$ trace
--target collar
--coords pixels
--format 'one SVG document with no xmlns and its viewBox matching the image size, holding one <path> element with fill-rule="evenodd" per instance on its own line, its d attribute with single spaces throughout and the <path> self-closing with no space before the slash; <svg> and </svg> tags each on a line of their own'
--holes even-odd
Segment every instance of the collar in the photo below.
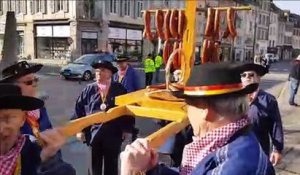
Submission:
<svg viewBox="0 0 300 175">
<path fill-rule="evenodd" d="M 234 122 L 228 124 L 222 127 L 216 129 L 207 133 L 205 136 L 201 137 L 195 137 L 193 138 L 193 142 L 185 146 L 183 153 L 182 165 L 181 166 L 180 175 L 190 175 L 195 167 L 196 167 L 198 163 L 210 153 L 213 152 L 227 144 L 233 135 L 241 129 L 248 125 L 250 123 L 249 119 L 246 116 Z"/>
</svg>

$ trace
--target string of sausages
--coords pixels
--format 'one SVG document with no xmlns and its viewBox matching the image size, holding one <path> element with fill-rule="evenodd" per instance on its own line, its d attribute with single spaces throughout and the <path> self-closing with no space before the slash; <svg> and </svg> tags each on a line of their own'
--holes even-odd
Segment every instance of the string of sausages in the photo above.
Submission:
<svg viewBox="0 0 300 175">
<path fill-rule="evenodd" d="M 208 8 L 207 15 L 207 21 L 204 35 L 204 39 L 202 47 L 201 56 L 201 61 L 202 63 L 213 62 L 215 63 L 220 62 L 219 55 L 221 54 L 219 53 L 220 47 L 220 16 L 220 10 L 211 8 Z M 235 27 L 234 20 L 235 22 L 235 12 L 233 8 L 229 7 L 228 6 L 226 18 L 227 22 L 227 26 L 222 36 L 224 39 L 229 37 L 229 35 L 233 41 L 237 34 Z"/>
<path fill-rule="evenodd" d="M 143 37 L 151 41 L 158 38 L 164 41 L 163 51 L 163 55 L 162 55 L 164 63 L 167 64 L 170 55 L 178 49 L 181 51 L 176 51 L 176 55 L 172 64 L 174 70 L 181 68 L 181 59 L 182 41 L 185 29 L 186 29 L 187 22 L 184 10 L 171 9 L 173 10 L 165 10 L 167 11 L 159 10 L 155 10 L 155 23 L 156 31 L 154 32 L 151 31 L 151 12 L 146 10 L 144 13 L 144 22 L 145 26 L 143 34 Z"/>
</svg>

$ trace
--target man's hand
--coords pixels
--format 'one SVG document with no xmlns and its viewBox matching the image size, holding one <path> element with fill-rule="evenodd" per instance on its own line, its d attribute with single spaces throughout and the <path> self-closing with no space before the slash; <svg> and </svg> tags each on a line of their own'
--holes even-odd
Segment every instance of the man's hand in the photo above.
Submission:
<svg viewBox="0 0 300 175">
<path fill-rule="evenodd" d="M 280 162 L 282 158 L 282 154 L 277 152 L 273 151 L 270 156 L 270 160 L 273 165 L 274 166 L 275 166 L 280 163 Z"/>
<path fill-rule="evenodd" d="M 65 143 L 66 141 L 66 137 L 60 133 L 57 129 L 50 129 L 40 133 L 40 137 L 42 140 L 44 144 L 40 155 L 42 162 L 46 161 L 50 158 L 54 156 Z"/>
<path fill-rule="evenodd" d="M 85 136 L 83 132 L 80 132 L 76 134 L 77 141 L 78 140 L 82 142 L 85 142 L 86 141 Z"/>
<path fill-rule="evenodd" d="M 126 146 L 125 150 L 122 152 L 120 156 L 121 160 L 121 175 L 128 175 L 132 173 L 133 172 L 146 171 L 152 168 L 157 164 L 158 160 L 158 155 L 150 148 L 149 147 L 148 141 L 145 139 L 138 139 L 131 144 Z"/>
</svg>

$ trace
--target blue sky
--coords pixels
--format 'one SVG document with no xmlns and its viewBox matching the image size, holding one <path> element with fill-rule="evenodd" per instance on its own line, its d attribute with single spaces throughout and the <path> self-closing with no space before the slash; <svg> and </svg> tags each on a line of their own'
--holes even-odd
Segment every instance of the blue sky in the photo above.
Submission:
<svg viewBox="0 0 300 175">
<path fill-rule="evenodd" d="M 290 0 L 274 0 L 273 2 L 280 8 L 284 10 L 289 10 L 293 13 L 299 14 L 300 16 L 300 0 L 288 1 Z"/>
</svg>

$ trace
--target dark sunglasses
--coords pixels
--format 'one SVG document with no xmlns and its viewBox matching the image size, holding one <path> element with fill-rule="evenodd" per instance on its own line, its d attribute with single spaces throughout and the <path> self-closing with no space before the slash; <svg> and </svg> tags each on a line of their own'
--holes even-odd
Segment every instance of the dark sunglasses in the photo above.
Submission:
<svg viewBox="0 0 300 175">
<path fill-rule="evenodd" d="M 34 79 L 25 81 L 21 81 L 18 83 L 22 83 L 28 86 L 33 85 L 33 84 L 38 82 L 39 80 L 39 78 L 35 77 Z"/>
<path fill-rule="evenodd" d="M 241 77 L 245 78 L 246 77 L 251 77 L 249 78 L 254 77 L 255 74 L 253 73 L 243 73 L 242 72 Z"/>
</svg>

